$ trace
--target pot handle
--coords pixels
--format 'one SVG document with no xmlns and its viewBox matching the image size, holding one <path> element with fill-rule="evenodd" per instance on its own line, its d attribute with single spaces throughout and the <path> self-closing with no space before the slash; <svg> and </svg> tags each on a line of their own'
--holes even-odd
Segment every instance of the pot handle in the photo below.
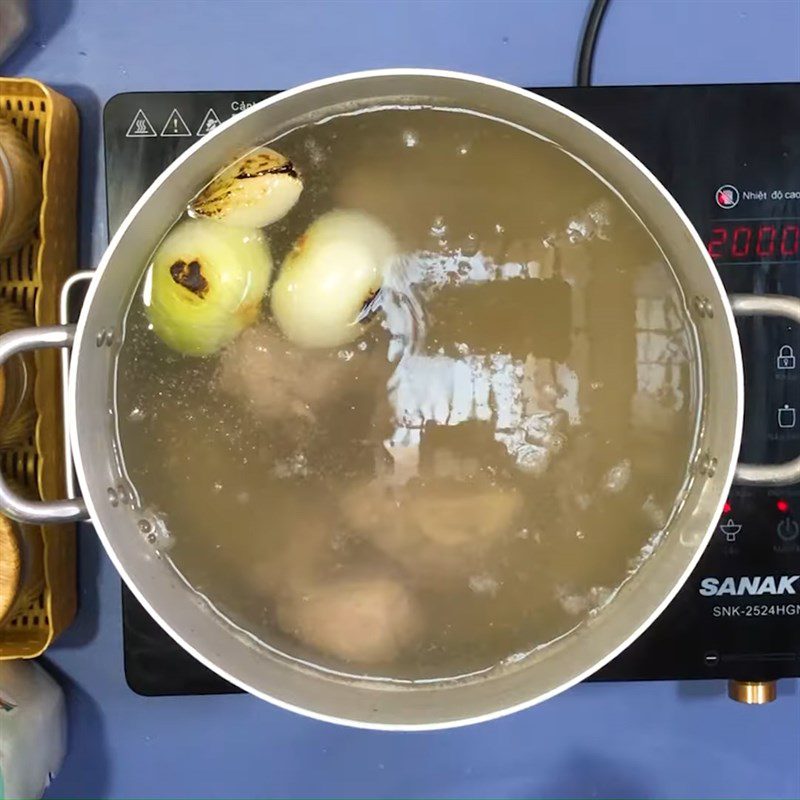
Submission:
<svg viewBox="0 0 800 800">
<path fill-rule="evenodd" d="M 800 325 L 800 298 L 781 295 L 753 295 L 743 294 L 729 296 L 731 307 L 735 316 L 765 316 L 787 318 Z M 763 486 L 783 486 L 800 483 L 800 456 L 786 462 L 777 464 L 738 464 L 734 476 L 734 482 L 740 485 Z"/>
<path fill-rule="evenodd" d="M 15 494 L 0 472 L 0 507 L 8 516 L 21 522 L 33 524 L 65 523 L 88 519 L 89 515 L 85 504 L 81 498 L 53 501 L 29 500 Z M 74 325 L 55 325 L 15 330 L 0 336 L 0 364 L 4 363 L 17 354 L 28 351 L 53 347 L 67 348 L 72 345 L 76 329 Z M 66 381 L 67 376 L 62 376 L 62 380 Z"/>
</svg>

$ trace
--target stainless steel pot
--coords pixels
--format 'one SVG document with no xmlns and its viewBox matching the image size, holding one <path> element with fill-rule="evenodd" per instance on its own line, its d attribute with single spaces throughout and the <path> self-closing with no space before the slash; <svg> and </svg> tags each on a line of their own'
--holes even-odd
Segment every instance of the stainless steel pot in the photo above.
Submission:
<svg viewBox="0 0 800 800">
<path fill-rule="evenodd" d="M 247 691 L 282 706 L 319 718 L 374 728 L 440 728 L 488 719 L 537 703 L 569 687 L 604 665 L 639 635 L 671 600 L 695 565 L 715 527 L 732 480 L 752 484 L 783 484 L 800 481 L 800 458 L 780 466 L 737 465 L 743 414 L 743 370 L 733 314 L 785 316 L 800 324 L 800 300 L 788 297 L 727 296 L 704 247 L 682 210 L 643 165 L 601 130 L 551 101 L 501 83 L 467 75 L 421 70 L 391 70 L 347 75 L 302 86 L 255 105 L 198 142 L 159 177 L 125 219 L 97 268 L 78 325 L 19 331 L 0 338 L 0 363 L 21 350 L 50 347 L 72 348 L 66 416 L 83 498 L 36 504 L 16 496 L 0 479 L 0 507 L 19 520 L 34 522 L 91 519 L 108 554 L 131 590 L 167 632 L 204 664 Z M 147 258 L 190 199 L 219 167 L 268 138 L 303 122 L 327 116 L 334 108 L 420 100 L 481 111 L 539 133 L 586 162 L 620 192 L 649 225 L 678 277 L 697 324 L 701 371 L 699 454 L 691 467 L 696 477 L 662 544 L 605 610 L 575 633 L 537 655 L 475 681 L 414 687 L 342 680 L 290 663 L 266 652 L 205 607 L 147 542 L 140 529 L 140 511 L 120 465 L 112 400 L 115 383 L 115 358 L 123 333 L 123 319 Z"/>
</svg>

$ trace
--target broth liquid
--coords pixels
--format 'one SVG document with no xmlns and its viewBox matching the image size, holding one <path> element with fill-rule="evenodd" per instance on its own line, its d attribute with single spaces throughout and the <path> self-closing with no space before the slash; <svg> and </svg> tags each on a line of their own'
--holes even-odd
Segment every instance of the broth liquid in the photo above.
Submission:
<svg viewBox="0 0 800 800">
<path fill-rule="evenodd" d="M 149 330 L 140 293 L 131 304 L 118 367 L 118 421 L 125 467 L 143 504 L 169 533 L 168 557 L 191 585 L 237 626 L 290 657 L 343 673 L 399 680 L 436 680 L 478 673 L 548 645 L 602 610 L 660 537 L 686 487 L 696 433 L 697 367 L 693 330 L 676 279 L 647 229 L 621 198 L 594 173 L 552 143 L 501 122 L 458 110 L 388 108 L 341 116 L 294 130 L 271 143 L 302 171 L 306 189 L 287 217 L 266 229 L 276 268 L 310 222 L 333 208 L 356 208 L 377 217 L 396 235 L 401 250 L 375 322 L 359 340 L 332 350 L 300 351 L 281 338 L 264 303 L 264 320 L 220 355 L 191 359 L 172 352 Z M 399 625 L 401 646 L 362 656 L 351 599 L 361 591 L 379 632 Z"/>
</svg>

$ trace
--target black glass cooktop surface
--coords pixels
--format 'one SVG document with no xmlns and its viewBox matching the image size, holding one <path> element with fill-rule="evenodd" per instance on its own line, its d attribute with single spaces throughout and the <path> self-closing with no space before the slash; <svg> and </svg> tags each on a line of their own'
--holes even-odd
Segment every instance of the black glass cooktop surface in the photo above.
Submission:
<svg viewBox="0 0 800 800">
<path fill-rule="evenodd" d="M 561 88 L 536 90 L 579 113 L 606 130 L 641 159 L 675 196 L 706 243 L 729 292 L 779 293 L 800 296 L 800 87 L 790 84 L 767 85 Z M 654 625 L 594 678 L 604 680 L 720 678 L 763 680 L 800 675 L 800 489 L 734 488 L 709 548 L 687 583 Z M 109 227 L 112 234 L 136 201 L 165 166 L 217 124 L 273 93 L 268 91 L 176 93 L 133 93 L 114 96 L 105 107 L 104 126 Z M 800 454 L 800 331 L 785 320 L 750 319 L 739 324 L 747 376 L 746 417 L 742 455 L 747 461 L 777 462 Z M 238 691 L 183 651 L 150 617 L 127 590 L 123 588 L 123 616 L 126 676 L 132 689 L 146 695 L 213 693 Z"/>
</svg>

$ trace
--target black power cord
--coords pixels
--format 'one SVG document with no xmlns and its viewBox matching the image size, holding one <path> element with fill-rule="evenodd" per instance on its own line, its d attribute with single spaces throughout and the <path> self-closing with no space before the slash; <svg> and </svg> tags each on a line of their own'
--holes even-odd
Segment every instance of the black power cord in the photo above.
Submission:
<svg viewBox="0 0 800 800">
<path fill-rule="evenodd" d="M 582 38 L 576 70 L 576 86 L 590 86 L 591 82 L 594 54 L 599 31 L 610 0 L 593 0 L 586 22 Z"/>
</svg>

